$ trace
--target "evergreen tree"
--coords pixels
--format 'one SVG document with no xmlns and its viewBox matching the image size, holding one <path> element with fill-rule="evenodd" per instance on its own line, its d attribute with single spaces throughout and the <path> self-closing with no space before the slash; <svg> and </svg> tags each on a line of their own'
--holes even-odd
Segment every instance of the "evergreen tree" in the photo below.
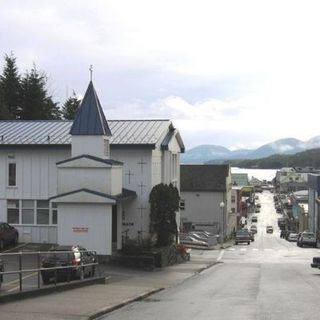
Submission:
<svg viewBox="0 0 320 320">
<path fill-rule="evenodd" d="M 9 55 L 6 54 L 4 58 L 5 62 L 2 75 L 0 75 L 0 119 L 18 119 L 20 110 L 20 92 L 21 94 L 20 77 L 16 63 L 16 59 L 12 53 Z"/>
<path fill-rule="evenodd" d="M 46 87 L 47 83 L 47 79 L 45 73 L 40 74 L 34 65 L 30 72 L 27 71 L 25 75 L 21 81 L 21 119 L 28 120 L 42 120 L 59 119 L 61 118 L 59 109 L 57 103 L 53 102 L 52 97 L 48 95 Z"/>
<path fill-rule="evenodd" d="M 150 208 L 151 228 L 151 232 L 155 232 L 157 236 L 157 246 L 164 246 L 172 244 L 174 237 L 177 232 L 176 216 L 176 212 L 179 208 L 179 201 L 180 199 L 178 189 L 171 184 L 167 185 L 162 183 L 153 187 L 149 196 Z"/>
<path fill-rule="evenodd" d="M 80 105 L 81 101 L 76 96 L 76 94 L 73 90 L 73 96 L 68 98 L 62 107 L 62 108 L 61 112 L 64 119 L 69 120 L 74 120 Z"/>
</svg>

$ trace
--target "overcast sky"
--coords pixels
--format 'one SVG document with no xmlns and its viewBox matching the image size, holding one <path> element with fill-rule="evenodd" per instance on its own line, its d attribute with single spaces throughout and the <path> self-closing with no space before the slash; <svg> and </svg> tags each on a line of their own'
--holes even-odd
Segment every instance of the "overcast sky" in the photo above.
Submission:
<svg viewBox="0 0 320 320">
<path fill-rule="evenodd" d="M 320 1 L 251 0 L 217 1 L 140 0 L 86 1 L 78 0 L 30 1 L 0 0 L 0 47 L 2 56 L 13 51 L 21 72 L 31 68 L 33 63 L 49 75 L 49 90 L 56 101 L 62 101 L 75 90 L 77 94 L 83 95 L 89 82 L 89 67 L 91 63 L 94 69 L 93 80 L 107 119 L 129 119 L 160 118 L 171 119 L 181 133 L 187 149 L 203 144 L 221 145 L 232 149 L 253 148 L 280 138 L 294 137 L 305 141 L 314 136 L 320 135 L 319 122 L 320 88 Z"/>
</svg>

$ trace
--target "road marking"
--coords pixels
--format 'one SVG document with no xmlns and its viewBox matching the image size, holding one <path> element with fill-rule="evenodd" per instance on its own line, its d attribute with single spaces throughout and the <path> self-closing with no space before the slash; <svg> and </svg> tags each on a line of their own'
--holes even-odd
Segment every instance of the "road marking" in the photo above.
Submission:
<svg viewBox="0 0 320 320">
<path fill-rule="evenodd" d="M 251 249 L 254 251 L 258 251 L 260 249 L 256 248 Z"/>
<path fill-rule="evenodd" d="M 273 251 L 273 249 L 269 248 L 264 248 L 264 251 Z"/>
<path fill-rule="evenodd" d="M 225 250 L 222 250 L 219 255 L 217 259 L 217 261 L 220 261 L 221 260 Z"/>
<path fill-rule="evenodd" d="M 240 251 L 246 251 L 248 249 L 246 248 L 240 248 Z"/>
<path fill-rule="evenodd" d="M 26 279 L 36 275 L 39 273 L 36 272 L 34 272 L 30 274 L 23 277 L 22 276 L 22 281 Z M 13 288 L 12 288 L 9 290 L 6 291 L 9 292 L 15 291 L 20 288 L 20 284 L 19 286 L 17 286 Z M 5 285 L 10 284 L 8 285 L 13 284 L 20 281 L 19 280 L 19 279 L 15 280 L 14 280 L 10 282 L 5 283 Z"/>
<path fill-rule="evenodd" d="M 2 253 L 7 253 L 13 250 L 15 250 L 19 248 L 21 248 L 29 244 L 30 243 L 26 243 L 22 244 L 13 248 L 7 249 L 9 250 L 2 251 Z"/>
<path fill-rule="evenodd" d="M 233 248 L 228 248 L 227 251 L 235 251 L 237 249 Z"/>
</svg>

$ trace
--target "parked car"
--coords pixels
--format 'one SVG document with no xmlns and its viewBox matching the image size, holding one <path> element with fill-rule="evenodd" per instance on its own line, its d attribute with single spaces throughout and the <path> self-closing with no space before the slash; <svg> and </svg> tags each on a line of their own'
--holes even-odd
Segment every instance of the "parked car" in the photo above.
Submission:
<svg viewBox="0 0 320 320">
<path fill-rule="evenodd" d="M 256 222 L 254 223 L 258 222 L 258 220 L 257 216 L 252 216 L 251 221 L 252 222 Z"/>
<path fill-rule="evenodd" d="M 17 229 L 5 222 L 0 222 L 0 250 L 3 250 L 7 244 L 15 244 L 18 242 L 19 234 Z"/>
<path fill-rule="evenodd" d="M 237 246 L 238 244 L 239 243 L 248 243 L 246 244 L 250 245 L 250 235 L 248 230 L 242 229 L 237 231 L 236 230 L 235 243 Z"/>
<path fill-rule="evenodd" d="M 255 225 L 251 225 L 250 230 L 252 233 L 257 233 L 257 226 Z"/>
<path fill-rule="evenodd" d="M 250 239 L 252 243 L 255 239 L 254 238 L 254 233 L 251 231 L 249 231 Z"/>
<path fill-rule="evenodd" d="M 289 234 L 287 240 L 290 242 L 297 242 L 298 238 L 298 233 L 292 233 L 294 232 L 290 233 Z"/>
<path fill-rule="evenodd" d="M 56 281 L 63 279 L 69 280 L 88 276 L 94 276 L 95 272 L 96 255 L 94 251 L 89 251 L 85 248 L 78 245 L 70 246 L 62 246 L 58 245 L 51 248 L 46 256 L 43 257 L 41 265 L 41 268 L 50 268 L 50 270 L 41 270 L 41 274 L 44 285 L 45 284 L 49 283 L 51 279 L 54 279 L 57 275 Z M 57 269 L 53 268 L 57 267 Z"/>
<path fill-rule="evenodd" d="M 208 242 L 206 241 L 202 241 L 195 238 L 192 236 L 188 235 L 184 237 L 183 236 L 180 240 L 180 244 L 181 243 L 187 246 L 189 245 L 196 246 L 201 246 L 208 247 Z"/>
<path fill-rule="evenodd" d="M 314 268 L 319 268 L 320 270 L 320 257 L 313 257 L 313 263 L 311 263 L 311 267 Z"/>
<path fill-rule="evenodd" d="M 188 235 L 196 239 L 197 240 L 201 241 L 208 242 L 208 236 L 203 235 L 205 234 L 200 234 L 196 232 L 189 232 Z"/>
<path fill-rule="evenodd" d="M 266 227 L 266 233 L 273 233 L 273 226 L 269 225 Z"/>
<path fill-rule="evenodd" d="M 317 247 L 317 240 L 316 235 L 312 232 L 303 232 L 299 234 L 297 241 L 297 245 L 301 247 L 302 247 L 305 245 L 316 247 Z"/>
</svg>

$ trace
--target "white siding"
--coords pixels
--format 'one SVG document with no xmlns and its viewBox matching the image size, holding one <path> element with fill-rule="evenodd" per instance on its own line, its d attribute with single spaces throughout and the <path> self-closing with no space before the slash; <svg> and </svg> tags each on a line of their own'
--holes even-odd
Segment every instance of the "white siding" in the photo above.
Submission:
<svg viewBox="0 0 320 320">
<path fill-rule="evenodd" d="M 105 139 L 109 139 L 107 137 L 101 136 L 84 136 L 81 135 L 77 136 L 72 136 L 72 157 L 76 157 L 77 156 L 86 154 L 91 155 L 102 158 L 109 158 L 109 154 L 105 155 Z"/>
<path fill-rule="evenodd" d="M 149 195 L 153 186 L 152 181 L 152 149 L 129 149 L 111 149 L 111 158 L 123 162 L 123 187 L 136 192 L 138 198 L 123 205 L 123 215 L 124 219 L 122 228 L 124 230 L 129 229 L 128 237 L 132 238 L 137 238 L 141 233 L 144 238 L 149 232 L 149 226 L 150 222 L 149 217 L 150 210 L 149 209 Z"/>
<path fill-rule="evenodd" d="M 189 192 L 183 191 L 180 198 L 185 200 L 185 210 L 180 211 L 182 221 L 187 221 L 191 222 L 195 224 L 208 224 L 218 226 L 222 223 L 222 211 L 220 207 L 220 203 L 225 199 L 223 199 L 224 193 L 220 192 Z M 215 227 L 213 231 L 218 231 Z"/>
<path fill-rule="evenodd" d="M 112 255 L 112 205 L 104 204 L 66 204 L 58 203 L 58 243 L 62 245 L 67 245 L 78 244 L 83 246 L 90 250 L 95 250 L 98 254 L 107 255 Z M 75 232 L 80 228 L 87 228 L 87 232 Z"/>
<path fill-rule="evenodd" d="M 56 162 L 66 159 L 70 156 L 70 150 L 62 147 L 61 148 L 31 147 L 29 148 L 15 148 L 17 149 L 4 148 L 0 149 L 0 165 L 3 169 L 0 176 L 1 180 L 0 187 L 0 199 L 47 199 L 52 196 L 56 195 L 57 189 L 57 173 Z M 16 187 L 8 187 L 7 179 L 8 171 L 8 154 L 14 154 L 14 160 L 16 164 L 17 172 L 16 176 L 17 182 Z"/>
<path fill-rule="evenodd" d="M 83 188 L 85 188 L 107 194 L 111 194 L 111 184 L 110 186 L 111 179 L 110 172 L 110 168 L 59 168 L 58 175 L 59 182 L 58 187 L 58 194 L 61 194 Z"/>
</svg>

